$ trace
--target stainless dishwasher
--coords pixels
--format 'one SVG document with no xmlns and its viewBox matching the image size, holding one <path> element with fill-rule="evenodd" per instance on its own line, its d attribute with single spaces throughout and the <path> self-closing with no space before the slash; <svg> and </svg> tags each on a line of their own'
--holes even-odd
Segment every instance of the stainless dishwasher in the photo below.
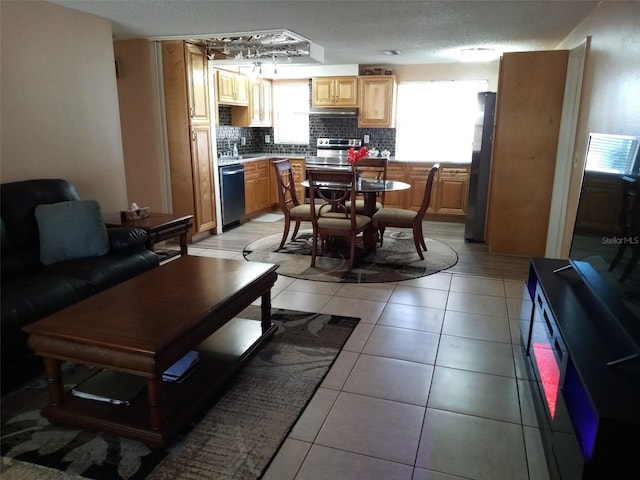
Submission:
<svg viewBox="0 0 640 480">
<path fill-rule="evenodd" d="M 238 223 L 245 213 L 245 200 L 244 177 L 244 166 L 240 164 L 219 167 L 221 194 L 222 219 L 223 231 L 226 227 L 233 226 Z"/>
</svg>

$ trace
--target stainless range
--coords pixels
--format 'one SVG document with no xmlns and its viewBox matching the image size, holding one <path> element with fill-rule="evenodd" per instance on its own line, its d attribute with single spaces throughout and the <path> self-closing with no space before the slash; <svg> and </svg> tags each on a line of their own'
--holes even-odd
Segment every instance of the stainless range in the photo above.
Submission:
<svg viewBox="0 0 640 480">
<path fill-rule="evenodd" d="M 362 145 L 362 139 L 330 138 L 317 138 L 317 152 L 316 156 L 307 156 L 305 160 L 306 168 L 317 168 L 350 169 L 348 158 L 348 150 L 353 147 L 357 151 Z"/>
</svg>

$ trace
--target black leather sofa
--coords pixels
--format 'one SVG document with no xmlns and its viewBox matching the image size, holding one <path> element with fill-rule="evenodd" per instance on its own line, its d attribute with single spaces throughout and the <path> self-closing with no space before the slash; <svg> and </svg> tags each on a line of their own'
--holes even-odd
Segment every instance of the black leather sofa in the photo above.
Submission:
<svg viewBox="0 0 640 480">
<path fill-rule="evenodd" d="M 22 327 L 159 265 L 158 256 L 144 247 L 148 234 L 142 229 L 126 227 L 107 228 L 108 252 L 104 255 L 66 260 L 45 266 L 41 261 L 39 226 L 35 211 L 38 205 L 80 200 L 76 187 L 66 180 L 54 179 L 40 179 L 0 184 L 1 276 L 1 382 L 3 391 L 31 378 L 42 369 L 42 360 L 34 355 L 27 345 L 27 335 L 22 331 Z"/>
</svg>

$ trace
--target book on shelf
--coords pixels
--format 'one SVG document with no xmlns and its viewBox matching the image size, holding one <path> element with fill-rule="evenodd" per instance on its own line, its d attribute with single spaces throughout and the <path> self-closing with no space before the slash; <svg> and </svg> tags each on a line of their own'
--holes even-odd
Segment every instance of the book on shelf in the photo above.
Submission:
<svg viewBox="0 0 640 480">
<path fill-rule="evenodd" d="M 170 367 L 163 373 L 162 380 L 169 382 L 182 382 L 200 362 L 199 352 L 195 351 L 190 351 Z"/>
<path fill-rule="evenodd" d="M 139 394 L 146 384 L 146 378 L 122 372 L 103 369 L 77 385 L 71 391 L 72 395 L 81 398 L 89 399 L 119 405 L 129 405 L 134 398 Z"/>
<path fill-rule="evenodd" d="M 112 370 L 102 369 L 72 388 L 71 393 L 76 397 L 119 405 L 129 405 L 134 398 L 143 390 L 146 384 L 146 378 L 140 376 Z M 197 351 L 190 351 L 165 371 L 162 376 L 162 380 L 168 382 L 182 382 L 200 363 L 200 358 Z"/>
</svg>

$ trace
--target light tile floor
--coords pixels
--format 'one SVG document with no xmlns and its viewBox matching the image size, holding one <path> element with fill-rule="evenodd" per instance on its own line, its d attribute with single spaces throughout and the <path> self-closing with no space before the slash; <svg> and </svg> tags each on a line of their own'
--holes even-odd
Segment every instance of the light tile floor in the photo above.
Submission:
<svg viewBox="0 0 640 480">
<path fill-rule="evenodd" d="M 410 281 L 379 284 L 342 284 L 304 281 L 280 276 L 272 292 L 273 307 L 360 317 L 360 321 L 327 376 L 292 430 L 264 476 L 265 480 L 379 479 L 384 480 L 450 480 L 460 478 L 482 480 L 548 480 L 548 475 L 531 396 L 533 387 L 526 373 L 519 343 L 521 319 L 531 307 L 524 291 L 524 282 L 446 273 L 440 273 Z M 241 253 L 189 248 L 189 254 L 242 259 Z"/>
</svg>

